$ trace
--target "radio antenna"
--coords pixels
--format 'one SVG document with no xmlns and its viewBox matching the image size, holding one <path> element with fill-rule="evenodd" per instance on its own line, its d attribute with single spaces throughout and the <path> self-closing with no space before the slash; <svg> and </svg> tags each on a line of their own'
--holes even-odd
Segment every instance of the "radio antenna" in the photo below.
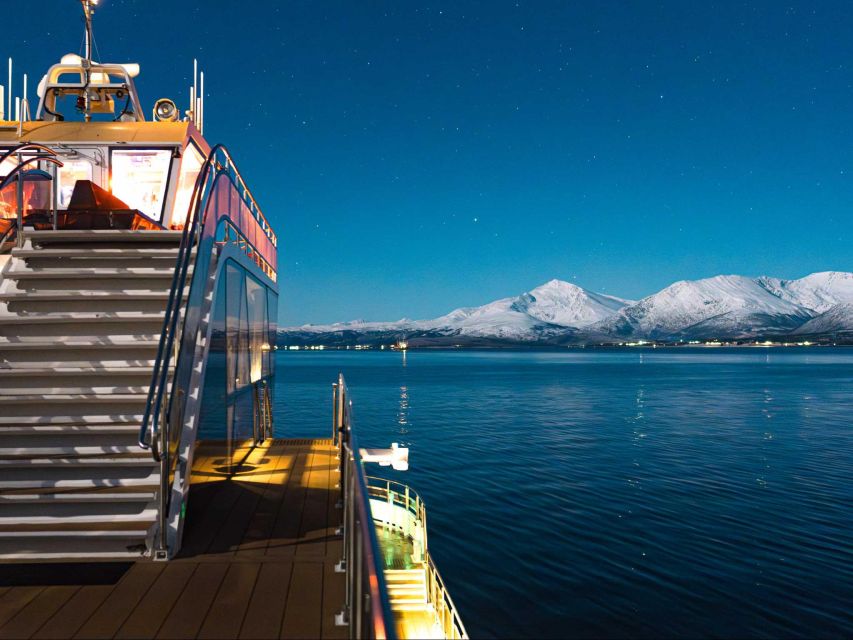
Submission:
<svg viewBox="0 0 853 640">
<path fill-rule="evenodd" d="M 84 115 L 86 122 L 91 122 L 89 86 L 91 79 L 92 51 L 93 41 L 93 32 L 92 21 L 95 8 L 100 0 L 80 0 L 83 8 L 85 23 L 84 57 L 83 64 L 85 75 L 84 92 L 83 96 L 84 100 Z"/>
</svg>

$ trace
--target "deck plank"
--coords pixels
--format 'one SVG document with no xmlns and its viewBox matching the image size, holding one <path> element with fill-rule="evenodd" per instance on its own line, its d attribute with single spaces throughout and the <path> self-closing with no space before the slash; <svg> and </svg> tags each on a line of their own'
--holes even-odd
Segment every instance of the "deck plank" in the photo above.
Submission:
<svg viewBox="0 0 853 640">
<path fill-rule="evenodd" d="M 346 597 L 346 585 L 344 575 L 335 571 L 335 560 L 327 560 L 324 564 L 323 570 L 322 633 L 322 638 L 346 638 L 348 634 L 347 627 L 335 626 L 335 615 L 343 610 Z"/>
<path fill-rule="evenodd" d="M 230 565 L 201 628 L 197 637 L 204 640 L 227 640 L 238 637 L 253 593 L 260 569 L 260 563 L 235 563 Z"/>
<path fill-rule="evenodd" d="M 304 484 L 310 453 L 304 449 L 300 449 L 297 454 L 293 470 L 290 475 L 287 490 L 280 505 L 266 551 L 266 556 L 293 557 L 295 553 L 295 545 L 298 540 L 299 530 L 301 523 L 301 514 L 305 499 L 305 488 Z"/>
<path fill-rule="evenodd" d="M 194 638 L 201 628 L 228 569 L 228 563 L 215 563 L 199 564 L 168 616 L 160 628 L 157 637 L 166 640 L 180 640 L 186 638 Z"/>
<path fill-rule="evenodd" d="M 321 636 L 322 622 L 322 595 L 323 567 L 322 563 L 308 562 L 298 562 L 293 565 L 293 570 L 280 638 L 317 638 Z"/>
<path fill-rule="evenodd" d="M 41 640 L 48 640 L 68 638 L 75 634 L 103 603 L 114 589 L 113 585 L 90 585 L 81 587 L 32 637 Z"/>
<path fill-rule="evenodd" d="M 312 454 L 306 482 L 307 490 L 300 527 L 299 542 L 296 547 L 296 557 L 311 556 L 320 556 L 325 555 L 328 519 L 328 499 L 331 463 L 329 459 L 329 453 L 320 445 L 314 445 L 312 449 Z"/>
<path fill-rule="evenodd" d="M 273 446 L 258 447 L 243 465 L 243 469 L 232 476 L 231 482 L 240 492 L 225 524 L 211 542 L 206 554 L 231 555 L 240 547 L 258 505 L 268 484 L 275 476 L 281 457 L 276 454 L 279 447 Z"/>
<path fill-rule="evenodd" d="M 168 565 L 162 563 L 137 563 L 119 582 L 101 605 L 78 631 L 72 635 L 77 638 L 99 640 L 113 638 L 123 624 L 156 581 Z"/>
<path fill-rule="evenodd" d="M 265 554 L 268 541 L 271 537 L 280 505 L 290 484 L 290 476 L 293 470 L 297 455 L 279 445 L 277 452 L 277 460 L 273 471 L 274 475 L 266 485 L 245 532 L 239 548 L 236 552 L 237 557 L 257 557 Z"/>
<path fill-rule="evenodd" d="M 283 637 L 346 637 L 346 629 L 333 623 L 344 602 L 345 576 L 334 572 L 334 563 L 340 559 L 340 539 L 331 539 L 342 513 L 335 508 L 338 498 L 335 450 L 328 440 L 275 440 L 250 452 L 241 467 L 231 468 L 224 443 L 204 442 L 194 452 L 193 474 L 183 546 L 178 558 L 169 562 L 138 561 L 109 582 L 92 564 L 68 581 L 68 574 L 35 586 L 20 579 L 15 585 L 0 587 L 0 637 L 31 637 L 43 640 L 66 638 L 134 638 L 273 639 Z"/>
<path fill-rule="evenodd" d="M 29 638 L 63 606 L 78 590 L 79 586 L 47 586 L 33 598 L 0 628 L 0 638 Z"/>
<path fill-rule="evenodd" d="M 197 565 L 189 563 L 169 563 L 147 592 L 115 635 L 116 638 L 126 638 L 130 639 L 154 637 L 178 600 L 195 569 Z"/>
<path fill-rule="evenodd" d="M 11 589 L 0 597 L 0 629 L 13 617 L 21 610 L 27 606 L 36 596 L 45 589 L 41 586 L 24 586 Z"/>
<path fill-rule="evenodd" d="M 238 637 L 243 640 L 273 640 L 279 637 L 291 582 L 292 565 L 285 562 L 276 561 L 262 563 L 252 596 Z"/>
</svg>

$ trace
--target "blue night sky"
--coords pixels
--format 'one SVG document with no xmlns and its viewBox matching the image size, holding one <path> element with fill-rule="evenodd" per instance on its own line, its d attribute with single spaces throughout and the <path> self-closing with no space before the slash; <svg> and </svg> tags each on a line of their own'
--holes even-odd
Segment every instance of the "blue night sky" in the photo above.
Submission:
<svg viewBox="0 0 853 640">
<path fill-rule="evenodd" d="M 174 97 L 184 109 L 195 55 L 206 71 L 208 139 L 226 143 L 279 236 L 282 325 L 355 319 L 424 318 L 522 292 L 555 277 L 618 296 L 639 298 L 678 280 L 733 273 L 794 278 L 815 271 L 853 269 L 850 226 L 853 216 L 853 6 L 848 2 L 501 2 L 342 2 L 104 0 L 96 16 L 96 41 L 105 62 L 141 62 L 140 88 L 147 109 L 161 96 Z M 64 53 L 81 49 L 80 5 L 73 0 L 48 0 L 39 16 L 27 10 L 6 15 L 0 56 L 15 55 L 17 69 L 35 78 Z"/>
</svg>

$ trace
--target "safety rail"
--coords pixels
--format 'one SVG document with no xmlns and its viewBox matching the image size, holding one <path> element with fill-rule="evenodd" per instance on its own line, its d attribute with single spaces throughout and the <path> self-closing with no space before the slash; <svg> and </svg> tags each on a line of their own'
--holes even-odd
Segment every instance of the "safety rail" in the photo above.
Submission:
<svg viewBox="0 0 853 640">
<path fill-rule="evenodd" d="M 337 623 L 348 627 L 350 638 L 382 638 L 395 639 L 397 635 L 389 600 L 383 568 L 380 562 L 382 557 L 370 507 L 370 498 L 357 439 L 352 432 L 351 404 L 343 375 L 339 375 L 338 383 L 333 387 L 333 440 L 339 450 L 342 503 L 343 509 L 343 558 L 336 568 L 346 574 L 346 597 L 343 609 L 336 618 Z"/>
<path fill-rule="evenodd" d="M 198 353 L 205 341 L 203 331 L 212 307 L 215 271 L 220 250 L 225 245 L 236 246 L 274 283 L 277 239 L 245 184 L 226 148 L 220 144 L 212 149 L 198 175 L 190 202 L 188 219 L 183 229 L 150 386 L 139 434 L 139 446 L 150 450 L 155 461 L 160 462 L 160 479 L 158 529 L 154 551 L 155 559 L 169 558 L 170 548 L 167 532 L 172 494 L 171 486 L 177 463 L 177 451 L 183 427 L 197 413 L 203 354 Z M 265 399 L 260 407 L 269 415 L 269 402 Z"/>
<path fill-rule="evenodd" d="M 429 552 L 427 550 L 425 561 L 428 597 L 435 609 L 435 614 L 445 638 L 453 640 L 463 640 L 469 637 L 459 615 L 458 610 L 453 602 L 435 565 Z"/>
<path fill-rule="evenodd" d="M 428 599 L 434 608 L 435 616 L 445 638 L 462 640 L 468 637 L 460 616 L 429 553 L 427 542 L 426 510 L 423 501 L 417 493 L 407 485 L 389 479 L 367 476 L 368 488 L 371 498 L 405 510 L 415 521 L 419 531 L 411 531 L 397 525 L 403 533 L 412 538 L 415 548 L 414 553 L 416 562 L 423 562 L 426 578 Z M 419 550 L 418 545 L 423 545 Z"/>
<path fill-rule="evenodd" d="M 65 164 L 56 157 L 56 152 L 43 145 L 32 143 L 20 143 L 0 156 L 0 166 L 12 156 L 17 155 L 18 164 L 6 176 L 0 176 L 0 193 L 13 182 L 17 184 L 16 199 L 16 219 L 9 229 L 4 229 L 0 238 L 0 253 L 2 253 L 4 246 L 14 239 L 19 247 L 23 245 L 24 235 L 23 185 L 27 174 L 27 168 L 34 163 L 43 162 L 61 167 Z M 54 216 L 54 229 L 55 227 L 55 214 Z"/>
<path fill-rule="evenodd" d="M 411 525 L 396 525 L 408 536 L 418 535 L 418 541 L 422 546 L 422 553 L 427 549 L 427 535 L 426 510 L 423 501 L 417 493 L 407 485 L 393 480 L 371 476 L 366 477 L 370 497 L 386 503 L 392 507 L 402 507 L 413 519 L 415 524 L 421 531 L 417 533 L 411 530 Z"/>
</svg>

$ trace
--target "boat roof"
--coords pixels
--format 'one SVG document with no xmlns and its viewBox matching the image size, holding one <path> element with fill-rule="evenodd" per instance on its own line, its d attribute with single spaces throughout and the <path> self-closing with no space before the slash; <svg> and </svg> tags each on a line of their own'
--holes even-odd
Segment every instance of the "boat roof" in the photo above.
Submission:
<svg viewBox="0 0 853 640">
<path fill-rule="evenodd" d="M 195 140 L 201 139 L 201 135 L 193 124 L 187 121 L 167 122 L 67 122 L 25 121 L 21 125 L 22 132 L 19 136 L 19 122 L 0 122 L 0 145 L 27 142 L 47 144 L 101 144 L 124 143 L 138 145 L 183 145 L 191 134 Z"/>
</svg>

